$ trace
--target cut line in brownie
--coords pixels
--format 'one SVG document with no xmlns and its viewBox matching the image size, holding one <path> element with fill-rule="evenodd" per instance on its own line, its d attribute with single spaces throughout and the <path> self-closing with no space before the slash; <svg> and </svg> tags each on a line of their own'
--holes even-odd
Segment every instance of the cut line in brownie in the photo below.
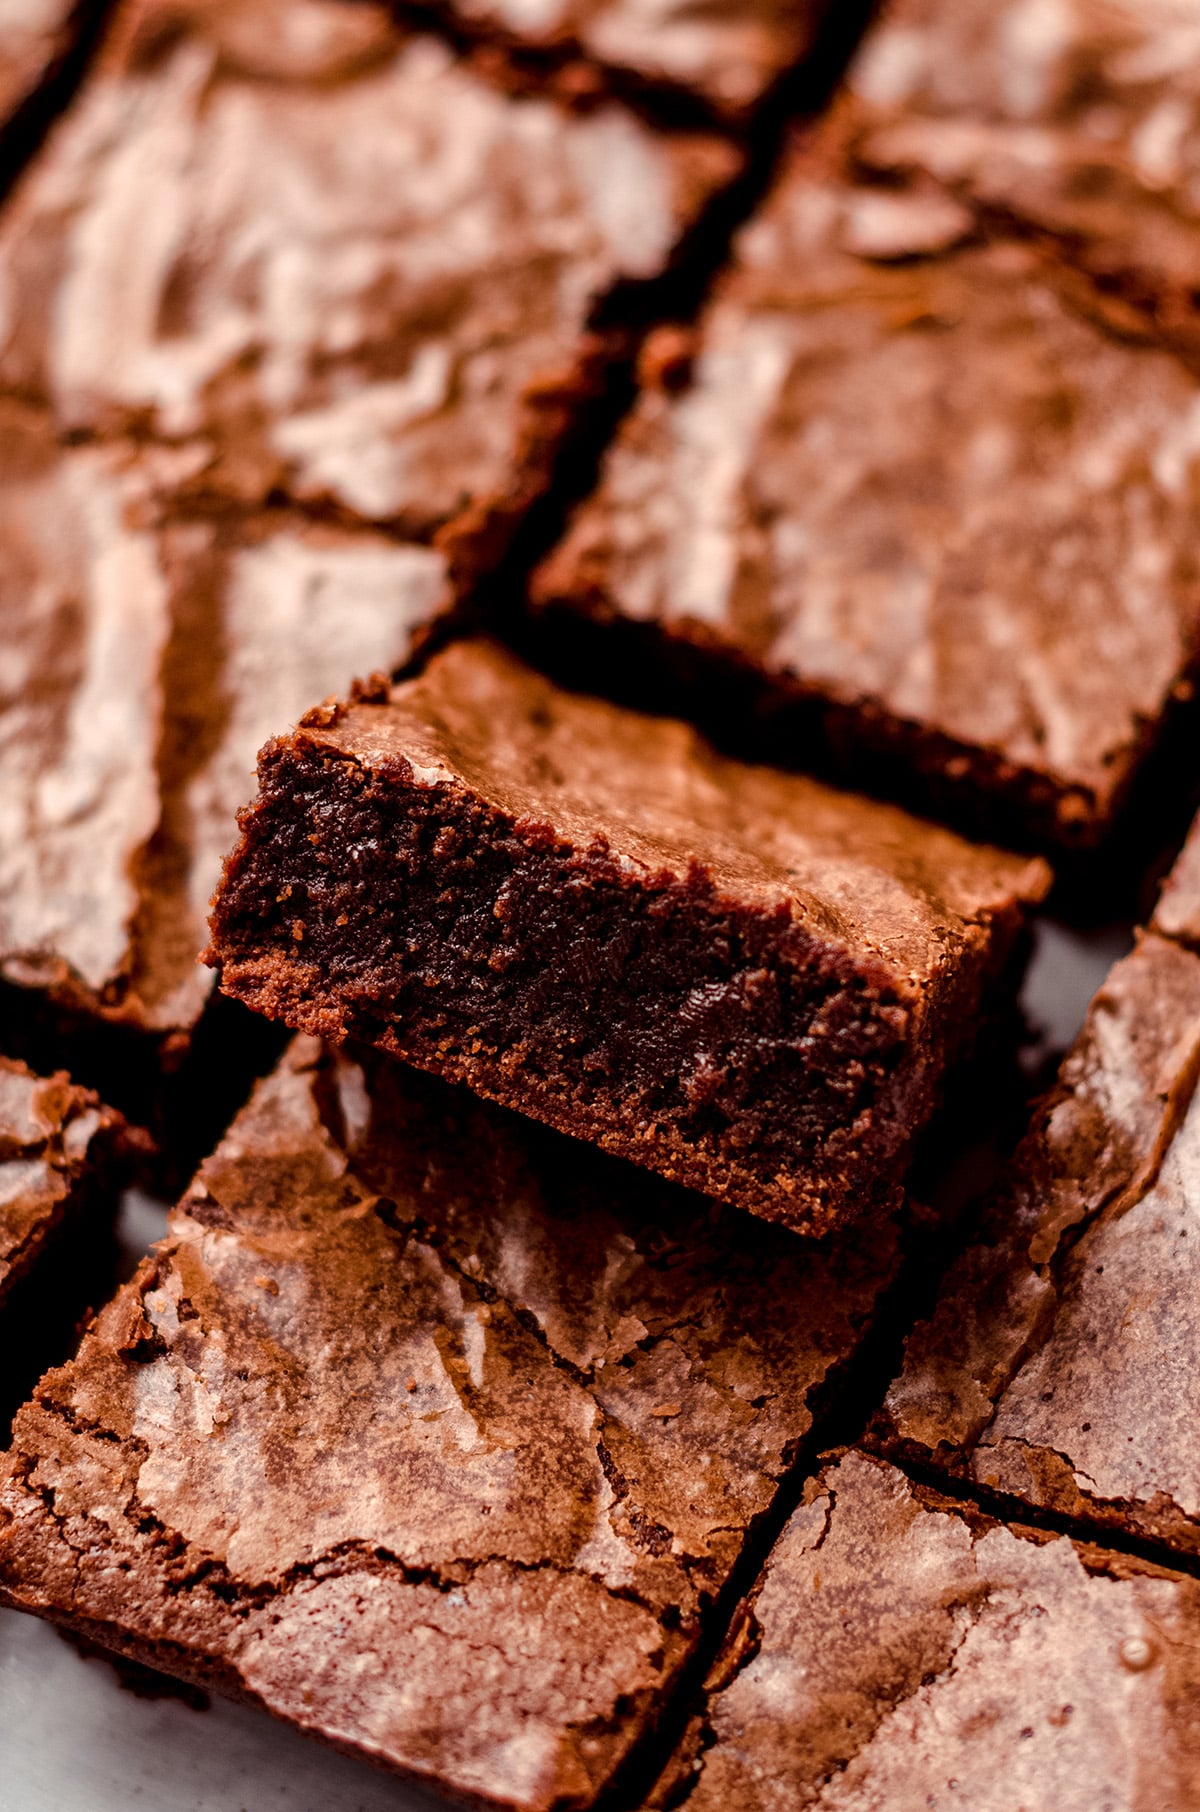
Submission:
<svg viewBox="0 0 1200 1812">
<path fill-rule="evenodd" d="M 783 77 L 803 67 L 819 47 L 822 29 L 831 11 L 828 0 L 754 0 L 748 5 L 722 3 L 700 9 L 688 0 L 554 0 L 533 10 L 516 0 L 432 0 L 424 9 L 444 19 L 452 30 L 548 63 L 583 92 L 616 84 L 668 112 L 673 101 L 693 102 L 722 124 L 742 128 L 751 122 L 758 107 Z"/>
<path fill-rule="evenodd" d="M 690 1812 L 784 1812 L 812 1806 L 831 1812 L 913 1812 L 960 1805 L 1021 1808 L 1023 1812 L 1137 1812 L 1150 1803 L 1163 1812 L 1191 1812 L 1200 1787 L 1200 1582 L 1124 1555 L 992 1520 L 973 1506 L 913 1484 L 893 1467 L 851 1450 L 814 1478 L 741 1609 L 687 1738 L 652 1799 L 656 1808 L 686 1805 Z"/>
<path fill-rule="evenodd" d="M 886 1450 L 936 1466 L 998 1492 L 1079 1520 L 1200 1554 L 1200 1448 L 1190 1410 L 1192 1378 L 1200 1361 L 1200 1094 L 1200 955 L 1162 933 L 1188 919 L 1191 846 L 1164 894 L 1161 916 L 1112 972 L 1091 1006 L 1086 1024 L 969 1244 L 947 1273 L 936 1309 L 914 1329 L 872 1435 Z"/>
<path fill-rule="evenodd" d="M 321 709 L 262 753 L 259 791 L 215 899 L 209 960 L 220 965 L 223 991 L 260 1012 L 325 1037 L 355 1036 L 678 1180 L 809 1233 L 894 1199 L 912 1142 L 932 1113 L 947 1066 L 968 1047 L 1021 930 L 1023 910 L 1048 882 L 1042 865 L 973 845 L 897 811 L 796 776 L 724 761 L 683 725 L 567 693 L 487 641 L 445 647 L 416 679 L 341 707 Z"/>
<path fill-rule="evenodd" d="M 653 1726 L 743 1547 L 805 1445 L 896 1266 L 897 1232 L 816 1246 L 684 1192 L 370 1052 L 332 1054 L 300 1039 L 246 1108 L 172 1215 L 166 1240 L 97 1318 L 72 1363 L 47 1377 L 18 1419 L 0 1490 L 0 1596 L 143 1662 L 246 1699 L 346 1750 L 475 1802 L 529 1809 L 589 1806 Z"/>
<path fill-rule="evenodd" d="M 531 636 L 552 638 L 580 672 L 593 663 L 618 686 L 669 687 L 691 713 L 743 724 L 786 760 L 814 762 L 1009 842 L 1090 849 L 1111 831 L 1139 769 L 1194 690 L 1200 655 L 1200 579 L 1192 534 L 1197 366 L 1191 348 L 1200 282 L 1200 219 L 1187 199 L 1187 123 L 1200 96 L 1200 52 L 1168 8 L 1068 3 L 1044 40 L 986 1 L 916 0 L 890 8 L 862 45 L 843 94 L 820 126 L 794 136 L 772 191 L 745 229 L 690 342 L 672 328 L 647 347 L 640 396 L 605 457 L 599 485 L 533 580 Z M 1160 255 L 1187 300 L 1127 306 L 1095 265 L 1125 255 L 1138 266 Z M 1177 269 L 1161 215 L 1175 208 L 1196 266 Z M 1134 141 L 1149 156 L 1152 139 L 1175 172 L 1135 174 Z M 1093 158 L 1121 192 L 1103 199 L 1082 185 Z"/>
<path fill-rule="evenodd" d="M 625 341 L 594 326 L 617 292 L 661 279 L 710 198 L 739 172 L 741 154 L 716 136 L 656 133 L 617 102 L 575 113 L 543 94 L 512 95 L 432 35 L 403 29 L 385 6 L 325 0 L 130 0 L 118 10 L 92 77 L 16 190 L 0 227 L 0 390 L 45 404 L 61 431 L 106 438 L 131 433 L 203 448 L 193 487 L 258 503 L 276 495 L 453 545 L 464 576 L 495 558 L 511 527 L 548 486 L 555 457 Z"/>
</svg>

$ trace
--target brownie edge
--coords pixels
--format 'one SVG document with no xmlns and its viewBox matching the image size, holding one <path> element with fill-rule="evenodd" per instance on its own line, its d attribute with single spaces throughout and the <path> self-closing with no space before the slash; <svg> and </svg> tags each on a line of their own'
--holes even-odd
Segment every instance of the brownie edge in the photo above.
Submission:
<svg viewBox="0 0 1200 1812">
<path fill-rule="evenodd" d="M 342 707 L 324 707 L 262 752 L 259 800 L 247 812 L 214 904 L 209 962 L 220 965 L 224 991 L 266 1015 L 327 1038 L 358 1038 L 690 1186 L 804 1232 L 820 1233 L 895 1196 L 913 1139 L 933 1110 L 946 1068 L 969 1042 L 990 982 L 1010 955 L 1027 903 L 1048 885 L 1044 865 L 968 845 L 949 833 L 807 779 L 723 760 L 686 727 L 566 693 L 485 641 L 446 648 L 419 678 Z"/>
</svg>

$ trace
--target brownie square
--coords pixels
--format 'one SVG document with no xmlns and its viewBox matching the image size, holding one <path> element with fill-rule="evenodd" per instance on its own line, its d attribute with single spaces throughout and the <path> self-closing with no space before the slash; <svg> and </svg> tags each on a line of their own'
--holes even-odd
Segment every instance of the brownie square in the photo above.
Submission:
<svg viewBox="0 0 1200 1812">
<path fill-rule="evenodd" d="M 249 1700 L 340 1747 L 466 1798 L 525 1809 L 589 1805 L 652 1725 L 751 1529 L 771 1504 L 894 1268 L 897 1238 L 815 1246 L 684 1193 L 370 1052 L 337 1055 L 300 1040 L 246 1108 L 172 1216 L 167 1239 L 94 1323 L 73 1363 L 48 1376 L 19 1417 L 0 1495 L 0 1596 L 145 1662 Z"/>
<path fill-rule="evenodd" d="M 1200 956 L 1152 928 L 1113 971 L 1090 1008 L 1087 1022 L 970 1243 L 947 1275 L 937 1307 L 913 1332 L 875 1433 L 888 1450 L 920 1459 L 1005 1494 L 1103 1526 L 1162 1540 L 1183 1552 L 1200 1553 L 1200 1444 L 1190 1406 L 1200 1349 L 1200 1097 Z M 1165 900 L 1187 898 L 1182 878 Z"/>
<path fill-rule="evenodd" d="M 1047 882 L 1041 865 L 972 845 L 896 811 L 795 776 L 725 761 L 684 726 L 564 692 L 494 645 L 478 640 L 444 648 L 417 678 L 348 705 L 318 711 L 262 752 L 259 792 L 215 900 L 209 961 L 220 964 L 223 990 L 261 1013 L 325 1037 L 355 1036 L 682 1182 L 805 1232 L 819 1232 L 894 1196 L 913 1140 L 933 1109 L 948 1062 L 962 1051 L 1020 930 L 1023 907 Z"/>
<path fill-rule="evenodd" d="M 657 134 L 616 103 L 577 115 L 537 93 L 514 98 L 434 38 L 402 30 L 385 6 L 326 0 L 245 0 L 235 7 L 132 0 L 119 9 L 97 70 L 18 190 L 0 228 L 0 389 L 46 403 L 62 430 L 105 436 L 128 432 L 202 443 L 208 455 L 192 484 L 258 501 L 277 492 L 389 524 L 422 540 L 442 529 L 468 565 L 494 555 L 505 530 L 547 485 L 555 452 L 598 382 L 615 342 L 592 332 L 594 317 L 618 288 L 659 279 L 709 196 L 738 170 L 739 153 L 714 137 Z"/>
<path fill-rule="evenodd" d="M 649 345 L 640 396 L 607 455 L 598 485 L 533 581 L 534 626 L 562 641 L 580 669 L 606 661 L 621 685 L 649 663 L 694 714 L 731 720 L 730 695 L 769 721 L 770 746 L 787 759 L 813 761 L 1005 841 L 1088 848 L 1103 839 L 1176 702 L 1191 697 L 1200 656 L 1200 585 L 1192 515 L 1198 481 L 1195 375 L 1153 309 L 1133 321 L 1077 253 L 1077 237 L 1043 238 L 1040 215 L 1017 216 L 1024 191 L 996 199 L 1010 143 L 1053 172 L 1059 143 L 1108 159 L 1103 92 L 1085 105 L 1088 59 L 1068 78 L 1054 58 L 1072 47 L 1008 29 L 1008 8 L 954 3 L 895 7 L 862 48 L 846 93 L 816 133 L 796 137 L 767 201 L 748 224 L 684 359 L 677 329 Z M 988 125 L 1007 96 L 1067 92 L 1095 131 L 1070 118 Z M 1144 69 L 1167 54 L 1138 24 L 1161 9 L 1071 7 L 1067 37 L 1099 13 L 1126 21 Z M 1175 118 L 1176 90 L 1166 69 L 1142 96 L 1144 141 Z M 980 145 L 977 187 L 960 182 L 953 151 Z M 1000 44 L 1029 56 L 1011 67 L 991 57 Z"/>
<path fill-rule="evenodd" d="M 0 409 L 0 601 L 6 648 L 0 698 L 0 976 L 109 1022 L 165 1039 L 188 1034 L 203 1010 L 212 981 L 196 963 L 208 902 L 234 829 L 236 809 L 253 793 L 254 756 L 263 739 L 355 674 L 399 665 L 446 602 L 446 563 L 434 550 L 395 543 L 379 533 L 314 523 L 283 510 L 186 509 L 174 494 L 195 461 L 190 451 L 59 446 L 44 420 L 11 407 Z"/>
<path fill-rule="evenodd" d="M 518 0 L 436 0 L 437 8 L 452 25 L 491 40 L 558 59 L 586 58 L 594 80 L 623 80 L 667 100 L 677 93 L 696 100 L 727 125 L 743 125 L 780 76 L 803 61 L 813 49 L 829 9 L 829 0 L 752 0 L 747 4 L 722 3 L 699 8 L 685 0 L 553 0 L 532 10 Z M 572 79 L 581 81 L 581 71 L 571 68 Z"/>
<path fill-rule="evenodd" d="M 962 1805 L 1134 1812 L 1149 1803 L 1165 1812 L 1187 1812 L 1200 1790 L 1200 1587 L 1195 1580 L 1120 1554 L 990 1520 L 973 1507 L 915 1485 L 889 1465 L 851 1451 L 812 1481 L 735 1623 L 736 1633 L 710 1681 L 701 1718 L 655 1802 L 702 1812 L 775 1812 L 818 1805 L 830 1812 L 905 1812 Z"/>
<path fill-rule="evenodd" d="M 92 1206 L 98 1208 L 110 1193 L 123 1123 L 89 1091 L 73 1085 L 64 1073 L 40 1078 L 19 1062 L 0 1057 L 0 1316 L 16 1291 L 31 1278 L 59 1235 Z M 6 1383 L 0 1378 L 0 1395 Z"/>
</svg>

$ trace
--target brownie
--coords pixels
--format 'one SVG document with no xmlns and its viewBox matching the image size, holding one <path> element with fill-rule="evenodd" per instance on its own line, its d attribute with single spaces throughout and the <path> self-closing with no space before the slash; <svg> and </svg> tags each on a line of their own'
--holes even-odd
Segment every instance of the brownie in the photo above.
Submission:
<svg viewBox="0 0 1200 1812">
<path fill-rule="evenodd" d="M 1190 1408 L 1191 1382 L 1200 1362 L 1200 1096 L 1200 956 L 1153 928 L 1112 972 L 1093 1003 L 1084 1027 L 968 1246 L 949 1271 L 933 1315 L 914 1329 L 874 1434 L 887 1449 L 969 1478 L 984 1487 L 1094 1524 L 1167 1542 L 1180 1551 L 1200 1553 L 1200 1442 Z M 1187 907 L 1183 869 L 1165 897 Z"/>
<path fill-rule="evenodd" d="M 811 1233 L 893 1198 L 913 1139 L 933 1109 L 946 1066 L 961 1052 L 1020 930 L 1023 906 L 1045 888 L 1042 865 L 972 845 L 896 811 L 801 778 L 723 760 L 685 726 L 565 692 L 495 645 L 480 640 L 447 646 L 416 679 L 341 707 L 320 709 L 262 751 L 259 792 L 215 898 L 209 961 L 220 965 L 224 992 L 263 1014 L 324 1037 L 354 1036 L 714 1196 Z"/>
<path fill-rule="evenodd" d="M 108 1194 L 123 1128 L 119 1116 L 102 1106 L 93 1092 L 74 1086 L 64 1072 L 41 1078 L 20 1063 L 0 1056 L 0 1315 L 16 1291 L 30 1278 L 62 1230 Z"/>
<path fill-rule="evenodd" d="M 733 4 L 729 0 L 699 8 L 685 0 L 564 0 L 552 0 L 533 9 L 517 0 L 435 0 L 436 9 L 456 28 L 527 51 L 585 61 L 583 71 L 568 63 L 570 78 L 581 82 L 590 70 L 593 81 L 630 79 L 638 88 L 678 92 L 699 102 L 720 120 L 731 125 L 744 125 L 780 76 L 801 62 L 813 49 L 830 0 L 754 0 L 749 4 Z"/>
<path fill-rule="evenodd" d="M 97 9 L 95 0 L 10 0 L 0 21 L 0 133 L 23 111 L 60 69 Z M 0 181 L 7 174 L 0 166 Z"/>
<path fill-rule="evenodd" d="M 683 1192 L 371 1052 L 332 1054 L 302 1039 L 253 1098 L 172 1216 L 167 1239 L 94 1323 L 73 1363 L 48 1376 L 18 1418 L 0 1501 L 0 1596 L 146 1663 L 251 1701 L 342 1748 L 470 1799 L 527 1809 L 589 1805 L 652 1725 L 752 1528 L 769 1507 L 893 1268 L 897 1241 L 809 1243 Z"/>
<path fill-rule="evenodd" d="M 1200 951 L 1200 818 L 1197 817 L 1171 872 L 1164 883 L 1152 922 L 1152 928 Z"/>
<path fill-rule="evenodd" d="M 399 665 L 446 600 L 445 560 L 430 548 L 400 545 L 378 532 L 310 522 L 283 510 L 187 511 L 174 492 L 196 459 L 191 450 L 58 446 L 51 428 L 34 414 L 0 406 L 0 609 L 6 630 L 0 691 L 0 976 L 90 1014 L 162 1039 L 188 1033 L 206 1003 L 212 980 L 196 963 L 208 901 L 234 830 L 235 809 L 253 794 L 254 756 L 262 740 L 358 673 Z"/>
<path fill-rule="evenodd" d="M 1200 1796 L 1200 1583 L 1122 1554 L 993 1522 L 971 1507 L 914 1485 L 893 1467 L 851 1451 L 811 1482 L 741 1611 L 734 1637 L 710 1681 L 691 1753 L 655 1804 L 686 1804 L 691 1812 L 765 1812 L 818 1805 L 829 1812 L 914 1812 L 961 1806 L 1068 1812 L 1189 1812 Z"/>
<path fill-rule="evenodd" d="M 617 290 L 660 277 L 709 196 L 740 167 L 737 152 L 714 137 L 656 134 L 616 103 L 576 116 L 542 95 L 510 96 L 432 37 L 402 31 L 385 7 L 328 0 L 132 0 L 119 11 L 97 71 L 16 194 L 0 230 L 0 389 L 47 403 L 62 430 L 106 437 L 135 430 L 161 440 L 194 439 L 208 454 L 192 484 L 257 500 L 277 492 L 455 544 L 466 567 L 496 552 L 504 529 L 547 485 L 554 456 L 615 347 L 592 319 Z"/>
<path fill-rule="evenodd" d="M 690 343 L 671 329 L 647 349 L 644 386 L 604 462 L 600 480 L 533 581 L 533 623 L 585 668 L 606 661 L 622 686 L 648 665 L 697 713 L 728 720 L 730 693 L 782 759 L 831 763 L 835 772 L 1005 841 L 1089 848 L 1104 838 L 1177 702 L 1191 698 L 1200 657 L 1200 579 L 1193 530 L 1193 497 L 1200 473 L 1195 434 L 1195 377 L 1151 319 L 1132 324 L 1073 257 L 1071 235 L 1054 242 L 947 179 L 938 159 L 884 161 L 878 145 L 910 144 L 927 125 L 939 145 L 984 141 L 987 107 L 1007 93 L 992 62 L 970 60 L 985 39 L 1037 48 L 1037 31 L 1008 30 L 1009 8 L 948 4 L 901 7 L 866 42 L 843 96 L 819 131 L 794 138 L 772 191 L 748 225 Z M 962 112 L 928 123 L 906 85 L 919 53 L 930 84 L 963 95 Z M 1098 12 L 1133 21 L 1134 9 L 1074 5 L 1066 31 Z M 1157 85 L 1159 138 L 1175 115 L 1170 83 Z M 1041 91 L 1023 64 L 1010 85 L 1027 96 Z M 1042 127 L 1022 126 L 1031 159 L 1042 155 Z M 979 166 L 991 181 L 1008 166 L 990 150 Z"/>
</svg>

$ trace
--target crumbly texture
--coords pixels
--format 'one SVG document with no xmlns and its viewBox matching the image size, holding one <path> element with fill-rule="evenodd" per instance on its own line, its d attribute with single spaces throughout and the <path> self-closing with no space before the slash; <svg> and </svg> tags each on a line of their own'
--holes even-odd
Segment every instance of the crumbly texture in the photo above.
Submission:
<svg viewBox="0 0 1200 1812">
<path fill-rule="evenodd" d="M 73 1086 L 65 1073 L 41 1078 L 19 1063 L 0 1057 L 0 1312 L 14 1291 L 32 1275 L 56 1236 L 76 1217 L 109 1196 L 114 1157 L 121 1133 L 120 1117 L 103 1107 L 92 1092 Z"/>
<path fill-rule="evenodd" d="M 685 91 L 725 121 L 741 125 L 781 75 L 801 62 L 812 48 L 828 8 L 828 0 L 754 0 L 749 5 L 723 0 L 700 7 L 692 0 L 541 0 L 532 8 L 523 0 L 437 0 L 438 7 L 455 25 L 520 47 L 563 56 L 582 55 L 606 74 L 635 78 L 636 83 Z"/>
<path fill-rule="evenodd" d="M 931 1113 L 946 1064 L 962 1047 L 1021 924 L 1021 905 L 1046 883 L 1040 866 L 972 845 L 897 812 L 796 777 L 723 761 L 684 726 L 565 693 L 493 645 L 480 641 L 445 648 L 420 676 L 373 700 L 318 712 L 262 753 L 259 792 L 215 900 L 209 961 L 220 963 L 224 991 L 259 1011 L 325 1037 L 356 1036 L 699 1189 L 806 1231 L 822 1231 L 894 1192 L 913 1138 Z"/>
<path fill-rule="evenodd" d="M 0 1596 L 157 1667 L 246 1698 L 338 1746 L 473 1800 L 529 1809 L 587 1806 L 653 1720 L 746 1538 L 802 1444 L 833 1369 L 853 1350 L 895 1265 L 896 1238 L 813 1247 L 592 1153 L 370 1052 L 337 1056 L 301 1040 L 259 1090 L 173 1215 L 167 1240 L 95 1322 L 73 1364 L 47 1376 L 18 1420 L 0 1501 Z"/>
<path fill-rule="evenodd" d="M 0 686 L 0 976 L 156 1035 L 193 1027 L 210 993 L 211 979 L 197 964 L 207 904 L 235 829 L 235 810 L 253 794 L 254 759 L 263 739 L 358 673 L 400 665 L 447 600 L 446 562 L 432 549 L 400 545 L 379 534 L 308 523 L 285 511 L 187 511 L 173 500 L 198 458 L 190 448 L 161 453 L 124 447 L 60 448 L 44 420 L 11 407 L 0 409 L 0 584 L 7 651 Z"/>
<path fill-rule="evenodd" d="M 432 37 L 404 33 L 384 6 L 312 0 L 133 0 L 120 11 L 99 67 L 14 196 L 0 231 L 0 388 L 45 401 L 62 429 L 104 436 L 135 430 L 162 440 L 192 439 L 207 451 L 196 485 L 257 500 L 275 491 L 389 524 L 422 540 L 440 530 L 467 566 L 494 557 L 510 523 L 546 488 L 555 455 L 613 348 L 591 330 L 594 313 L 619 284 L 659 278 L 710 194 L 738 169 L 738 153 L 713 137 L 656 134 L 615 103 L 575 116 L 546 97 L 508 95 Z"/>
<path fill-rule="evenodd" d="M 916 1488 L 893 1467 L 852 1452 L 810 1484 L 739 1618 L 736 1637 L 710 1680 L 693 1760 L 677 1773 L 671 1803 L 685 1802 L 690 1812 L 790 1812 L 795 1806 L 854 1812 L 917 1812 L 961 1806 L 1043 1812 L 1190 1812 L 1200 1798 L 1200 1584 L 1113 1554 L 997 1525 L 967 1507 Z"/>
<path fill-rule="evenodd" d="M 1087 847 L 1105 835 L 1176 701 L 1191 696 L 1200 659 L 1200 581 L 1191 522 L 1200 466 L 1195 433 L 1195 379 L 1157 303 L 1139 312 L 1100 281 L 1098 240 L 1020 209 L 1046 186 L 1087 211 L 1086 147 L 1114 171 L 1133 154 L 1097 136 L 1124 119 L 1088 88 L 1103 15 L 1130 28 L 1103 68 L 1170 67 L 1172 33 L 1125 42 L 1140 20 L 1171 9 L 1077 3 L 1025 6 L 1019 26 L 989 0 L 898 5 L 865 43 L 842 99 L 817 134 L 796 139 L 769 199 L 740 235 L 734 261 L 698 327 L 690 362 L 649 354 L 644 389 L 606 458 L 600 483 L 534 581 L 534 606 L 543 623 L 587 634 L 586 657 L 615 636 L 632 666 L 652 661 L 699 707 L 716 710 L 735 680 L 774 718 L 776 743 L 1007 838 Z M 1145 81 L 1130 142 L 1183 156 L 1190 113 L 1168 80 Z M 1130 255 L 1139 206 L 1158 219 L 1168 191 L 1147 181 L 1139 200 L 1106 201 L 1110 250 Z M 988 123 L 1010 93 L 1048 115 Z M 1069 94 L 1091 123 L 1055 114 L 1049 98 Z M 1199 259 L 1179 314 L 1194 325 Z M 970 183 L 952 159 L 977 146 Z"/>
<path fill-rule="evenodd" d="M 1093 1003 L 1087 1022 L 972 1242 L 947 1275 L 937 1309 L 909 1336 L 902 1371 L 891 1387 L 873 1436 L 889 1450 L 922 1459 L 1027 1502 L 1200 1553 L 1200 1443 L 1189 1401 L 1200 1348 L 1200 956 L 1152 931 L 1113 972 Z"/>
</svg>

